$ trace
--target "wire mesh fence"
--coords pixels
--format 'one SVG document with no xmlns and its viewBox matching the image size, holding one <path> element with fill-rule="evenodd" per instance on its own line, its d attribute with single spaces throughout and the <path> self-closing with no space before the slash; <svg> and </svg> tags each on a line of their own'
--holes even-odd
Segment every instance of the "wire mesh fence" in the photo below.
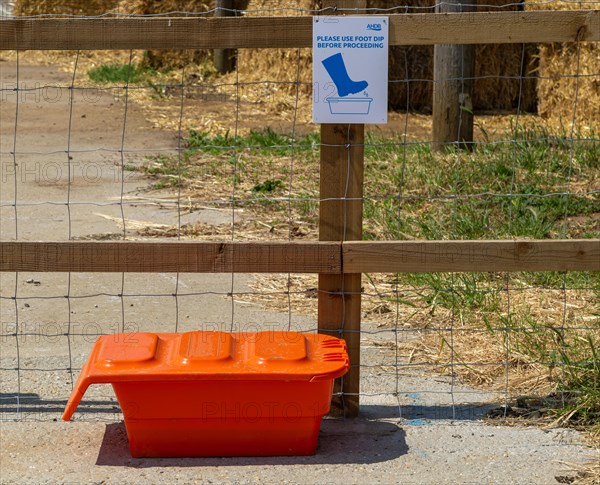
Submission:
<svg viewBox="0 0 600 485">
<path fill-rule="evenodd" d="M 319 153 L 323 143 L 316 127 L 310 123 L 311 101 L 310 52 L 306 49 L 238 50 L 233 72 L 217 75 L 209 52 L 125 51 L 2 52 L 1 219 L 2 240 L 124 240 L 302 241 L 319 239 Z M 364 147 L 363 239 L 372 240 L 549 239 L 599 237 L 600 202 L 597 85 L 600 80 L 597 43 L 574 42 L 568 45 L 519 45 L 478 52 L 481 69 L 472 77 L 459 80 L 475 82 L 474 142 L 468 151 L 449 141 L 447 150 L 435 151 L 432 136 L 432 52 L 427 48 L 393 48 L 390 60 L 390 103 L 396 103 L 386 126 L 367 126 Z M 473 419 L 491 413 L 504 419 L 522 415 L 550 419 L 543 409 L 568 403 L 597 384 L 600 280 L 594 272 L 490 273 L 365 273 L 361 285 L 361 404 L 366 415 L 415 419 Z M 100 335 L 122 332 L 150 332 L 291 330 L 317 332 L 318 275 L 39 273 L 1 273 L 1 419 L 46 420 L 58 418 L 94 340 Z M 216 10 L 165 6 L 165 12 L 127 10 L 125 2 L 83 13 L 75 3 L 56 11 L 26 10 L 27 2 L 15 3 L 22 16 L 112 16 L 213 15 Z M 312 3 L 249 2 L 234 9 L 238 16 L 312 15 L 328 13 L 330 8 Z M 98 387 L 83 402 L 76 419 L 120 419 L 120 409 L 110 390 Z M 528 2 L 485 6 L 491 9 L 566 8 L 598 9 L 598 2 Z M 367 1 L 366 13 L 383 14 L 433 11 L 437 5 L 372 5 Z M 349 155 L 348 180 L 353 169 Z"/>
</svg>

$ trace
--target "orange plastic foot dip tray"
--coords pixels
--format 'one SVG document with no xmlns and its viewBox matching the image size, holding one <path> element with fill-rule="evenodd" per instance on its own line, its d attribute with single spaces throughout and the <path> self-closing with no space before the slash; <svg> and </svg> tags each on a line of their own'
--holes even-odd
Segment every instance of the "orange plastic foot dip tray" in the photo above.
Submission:
<svg viewBox="0 0 600 485">
<path fill-rule="evenodd" d="M 230 333 L 218 332 L 189 332 L 181 334 L 132 333 L 103 336 L 97 340 L 89 358 L 83 368 L 63 415 L 65 422 L 71 418 L 89 385 L 97 383 L 111 383 L 123 411 L 131 452 L 134 457 L 307 455 L 315 453 L 321 418 L 329 411 L 334 379 L 347 371 L 349 363 L 344 341 L 330 336 L 287 332 Z"/>
</svg>

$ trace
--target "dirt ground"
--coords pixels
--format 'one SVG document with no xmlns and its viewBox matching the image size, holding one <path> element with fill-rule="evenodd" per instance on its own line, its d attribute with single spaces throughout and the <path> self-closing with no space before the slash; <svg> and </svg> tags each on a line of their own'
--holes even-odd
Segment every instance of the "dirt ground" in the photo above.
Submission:
<svg viewBox="0 0 600 485">
<path fill-rule="evenodd" d="M 598 452 L 586 446 L 575 430 L 526 426 L 501 426 L 483 418 L 489 410 L 503 403 L 503 395 L 462 386 L 447 377 L 431 375 L 427 368 L 409 365 L 410 355 L 395 354 L 395 329 L 382 329 L 368 319 L 363 324 L 362 417 L 353 420 L 327 419 L 323 422 L 318 453 L 312 457 L 172 459 L 134 459 L 129 455 L 119 407 L 109 386 L 91 387 L 72 423 L 62 423 L 59 418 L 77 374 L 98 334 L 131 331 L 291 329 L 315 330 L 315 319 L 290 312 L 270 312 L 243 297 L 251 289 L 252 275 L 191 275 L 49 274 L 0 274 L 1 297 L 0 382 L 0 479 L 2 483 L 386 483 L 571 483 L 578 466 L 598 458 Z M 175 131 L 156 124 L 134 101 L 110 90 L 94 96 L 74 89 L 71 115 L 69 90 L 70 76 L 52 66 L 19 65 L 19 99 L 13 90 L 18 80 L 15 62 L 0 62 L 2 94 L 0 118 L 1 190 L 0 232 L 2 240 L 119 239 L 124 233 L 130 238 L 142 238 L 136 229 L 152 224 L 203 223 L 208 225 L 223 224 L 246 217 L 246 213 L 207 207 L 179 213 L 172 192 L 149 190 L 151 181 L 137 172 L 123 171 L 121 167 L 142 162 L 147 155 L 174 154 L 179 143 Z M 417 331 L 401 333 L 399 339 L 418 339 Z"/>
</svg>

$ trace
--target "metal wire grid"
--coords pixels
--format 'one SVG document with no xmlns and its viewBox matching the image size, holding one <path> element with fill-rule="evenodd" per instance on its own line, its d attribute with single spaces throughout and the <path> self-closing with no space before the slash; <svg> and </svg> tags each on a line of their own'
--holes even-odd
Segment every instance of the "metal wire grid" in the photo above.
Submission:
<svg viewBox="0 0 600 485">
<path fill-rule="evenodd" d="M 43 295 L 23 294 L 23 276 L 16 272 L 10 292 L 3 284 L 0 302 L 13 305 L 13 317 L 3 322 L 0 337 L 3 343 L 14 342 L 14 357 L 5 360 L 0 369 L 3 373 L 16 373 L 16 380 L 1 392 L 2 419 L 45 419 L 61 411 L 67 396 L 35 395 L 21 389 L 25 374 L 39 372 L 49 376 L 67 375 L 68 387 L 72 387 L 78 368 L 74 363 L 75 349 L 84 353 L 95 337 L 108 333 L 100 325 L 92 323 L 83 324 L 74 322 L 72 309 L 76 302 L 105 298 L 118 301 L 119 320 L 109 332 L 137 331 L 137 325 L 128 318 L 128 303 L 133 300 L 172 301 L 173 308 L 171 329 L 178 332 L 187 329 L 182 320 L 185 299 L 196 297 L 226 297 L 230 301 L 229 330 L 249 329 L 249 325 L 236 322 L 237 299 L 258 292 L 238 289 L 235 276 L 232 272 L 228 290 L 219 291 L 181 290 L 188 276 L 174 275 L 174 291 L 138 291 L 129 289 L 130 275 L 121 274 L 116 282 L 117 292 L 86 292 L 76 275 L 68 274 L 65 294 Z M 0 207 L 14 210 L 14 238 L 20 239 L 19 208 L 46 205 L 67 207 L 68 239 L 72 239 L 74 221 L 70 210 L 76 206 L 104 207 L 113 205 L 120 210 L 123 240 L 128 236 L 125 209 L 140 202 L 127 200 L 124 177 L 127 157 L 141 154 L 147 150 L 127 148 L 127 129 L 130 91 L 148 88 L 126 84 L 115 88 L 123 90 L 123 115 L 120 148 L 77 149 L 72 142 L 73 108 L 76 92 L 91 89 L 76 86 L 79 53 L 77 53 L 70 85 L 61 86 L 69 92 L 68 128 L 66 150 L 41 151 L 19 146 L 19 120 L 22 94 L 40 92 L 50 86 L 23 87 L 20 56 L 16 53 L 16 84 L 0 88 L 1 95 L 15 94 L 14 136 L 11 150 L 0 150 L 0 155 L 11 158 L 14 196 L 12 201 L 2 201 Z M 400 313 L 401 300 L 397 296 L 401 291 L 399 275 L 395 275 L 393 292 L 360 291 L 363 298 L 392 299 L 395 303 L 395 315 L 393 328 L 380 329 L 364 326 L 360 335 L 394 339 L 394 350 L 379 362 L 361 364 L 364 375 L 382 375 L 370 372 L 386 369 L 393 378 L 393 386 L 384 392 L 373 392 L 372 385 L 360 395 L 366 398 L 390 397 L 397 403 L 397 415 L 402 416 L 407 405 L 403 397 L 414 393 L 440 395 L 450 398 L 449 412 L 440 411 L 442 417 L 457 419 L 464 417 L 465 410 L 454 398 L 458 395 L 480 395 L 480 391 L 460 386 L 455 369 L 467 366 L 494 366 L 499 362 L 466 362 L 456 360 L 452 342 L 458 326 L 457 318 L 456 283 L 452 273 L 450 286 L 442 289 L 451 296 L 451 317 L 448 325 L 417 329 L 406 327 Z M 576 137 L 576 116 L 579 100 L 578 90 L 574 98 L 569 137 L 570 151 L 566 191 L 537 194 L 514 192 L 514 179 L 518 165 L 518 131 L 521 112 L 522 83 L 526 77 L 521 77 L 514 135 L 511 139 L 489 142 L 513 144 L 513 179 L 509 193 L 491 193 L 464 194 L 459 192 L 460 170 L 463 155 L 459 149 L 455 153 L 455 183 L 451 193 L 435 195 L 404 194 L 407 147 L 417 143 L 407 139 L 410 113 L 408 108 L 401 125 L 402 141 L 368 145 L 393 146 L 401 153 L 401 181 L 398 194 L 370 194 L 371 201 L 397 200 L 397 218 L 403 217 L 402 205 L 408 201 L 421 199 L 446 201 L 452 205 L 452 219 L 456 225 L 458 203 L 473 198 L 499 197 L 511 200 L 521 197 L 564 197 L 566 202 L 562 236 L 567 234 L 569 196 L 596 196 L 599 190 L 570 190 L 575 143 L 597 139 Z M 406 387 L 402 377 L 413 368 L 435 370 L 440 364 L 421 362 L 406 362 L 401 358 L 399 342 L 416 332 L 446 332 L 450 335 L 449 389 Z M 72 155 L 99 152 L 118 155 L 120 192 L 119 201 L 72 201 Z M 65 154 L 69 173 L 64 202 L 47 201 L 31 202 L 19 198 L 19 157 L 34 155 L 50 156 Z M 185 69 L 181 70 L 180 89 L 177 146 L 152 148 L 153 153 L 174 153 L 177 158 L 177 191 L 170 200 L 147 198 L 147 202 L 176 208 L 177 239 L 182 238 L 182 155 L 186 148 L 182 146 L 185 91 L 199 88 L 185 83 Z M 231 198 L 210 200 L 200 199 L 193 203 L 217 204 L 231 208 L 231 241 L 237 240 L 235 224 L 239 202 L 250 203 L 237 189 L 240 88 L 259 83 L 244 83 L 236 69 L 235 94 L 235 120 L 232 145 L 214 147 L 233 152 L 233 184 Z M 294 197 L 298 103 L 300 85 L 300 53 L 298 49 L 293 116 L 290 148 L 287 196 L 265 198 L 274 202 L 288 202 L 288 240 L 292 240 L 292 204 L 301 201 L 320 203 L 319 197 Z M 67 349 L 68 366 L 53 366 L 54 361 L 48 359 L 49 366 L 36 367 L 23 363 L 22 348 L 32 340 L 35 348 L 40 339 L 62 339 Z M 66 302 L 66 316 L 61 323 L 50 322 L 43 324 L 27 321 L 20 304 L 38 300 L 45 303 Z M 290 298 L 307 293 L 304 289 L 295 291 L 288 286 L 280 291 L 260 291 L 262 295 L 285 298 L 287 302 L 286 322 L 271 323 L 271 327 L 310 332 L 318 331 L 317 326 L 295 316 Z M 116 419 L 119 411 L 110 394 L 99 393 L 89 406 L 83 406 L 84 419 Z M 506 294 L 506 314 L 509 321 L 512 314 L 511 295 L 532 289 L 555 290 L 546 286 L 511 286 L 511 278 L 507 275 L 502 287 L 473 290 L 480 293 L 501 292 Z M 563 304 L 560 332 L 597 329 L 596 325 L 566 326 L 569 292 L 590 291 L 594 288 L 570 287 L 565 273 L 562 286 Z M 510 333 L 527 329 L 506 325 L 483 330 L 471 329 L 473 333 L 493 330 L 504 334 L 506 368 L 504 394 L 505 403 L 509 401 L 509 361 L 511 353 Z M 600 74 L 584 74 L 580 72 L 578 47 L 575 74 L 565 76 L 578 80 L 584 77 L 598 78 Z M 376 9 L 379 13 L 420 9 L 416 7 L 395 6 L 388 9 Z M 430 287 L 415 288 L 401 290 L 415 298 Z M 320 13 L 324 10 L 284 9 L 299 14 Z M 203 329 L 225 328 L 220 323 L 199 325 Z M 210 12 L 173 12 L 188 15 L 210 15 Z M 512 211 L 510 212 L 507 238 L 511 238 Z M 352 168 L 348 147 L 348 184 Z M 415 78 L 390 82 L 406 82 L 408 89 Z M 290 84 L 269 80 L 263 83 Z M 277 14 L 277 8 L 267 10 L 271 14 Z M 130 51 L 129 64 L 131 69 L 133 55 Z M 453 228 L 452 239 L 458 236 Z M 407 89 L 407 107 L 410 98 Z M 515 79 L 511 75 L 502 79 Z"/>
</svg>

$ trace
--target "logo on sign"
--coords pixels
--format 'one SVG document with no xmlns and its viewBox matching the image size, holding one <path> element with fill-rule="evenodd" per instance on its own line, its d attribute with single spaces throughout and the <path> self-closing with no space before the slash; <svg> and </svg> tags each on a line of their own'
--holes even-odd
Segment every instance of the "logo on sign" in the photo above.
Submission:
<svg viewBox="0 0 600 485">
<path fill-rule="evenodd" d="M 373 24 L 368 24 L 367 26 L 367 30 L 380 31 L 382 30 L 382 28 L 381 24 L 377 23 Z"/>
</svg>

